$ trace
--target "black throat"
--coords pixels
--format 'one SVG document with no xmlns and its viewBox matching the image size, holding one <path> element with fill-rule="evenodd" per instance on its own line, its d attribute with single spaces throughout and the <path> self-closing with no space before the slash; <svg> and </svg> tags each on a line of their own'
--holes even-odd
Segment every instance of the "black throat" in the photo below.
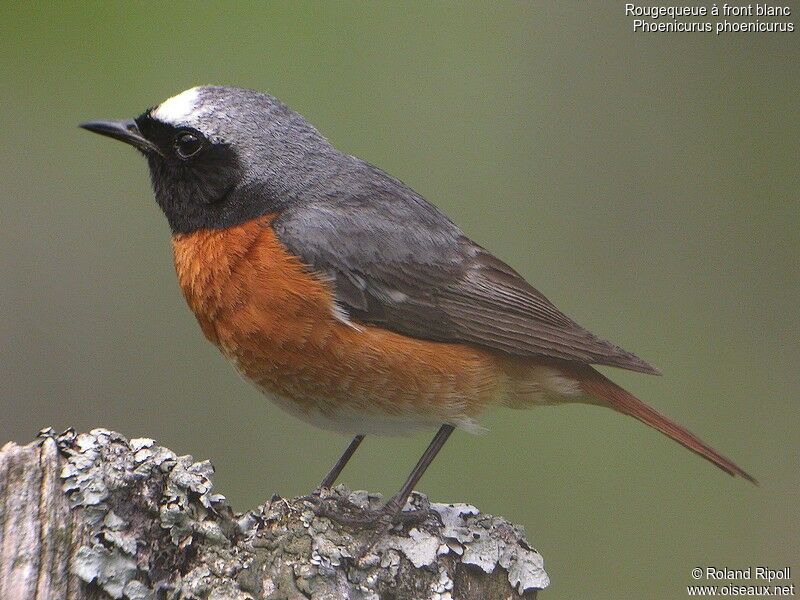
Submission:
<svg viewBox="0 0 800 600">
<path fill-rule="evenodd" d="M 242 183 L 236 161 L 217 161 L 212 164 L 173 165 L 156 156 L 149 156 L 148 159 L 155 198 L 165 215 L 173 233 L 189 233 L 202 229 L 222 229 L 234 226 L 263 215 L 277 212 L 286 204 L 267 183 Z"/>
</svg>

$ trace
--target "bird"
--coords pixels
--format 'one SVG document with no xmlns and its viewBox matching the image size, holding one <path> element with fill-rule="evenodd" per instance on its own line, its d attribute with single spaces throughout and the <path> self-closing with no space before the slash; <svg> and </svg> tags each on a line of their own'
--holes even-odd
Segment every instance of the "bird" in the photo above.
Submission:
<svg viewBox="0 0 800 600">
<path fill-rule="evenodd" d="M 206 85 L 188 89 L 147 110 L 133 120 L 85 122 L 79 127 L 129 144 L 142 153 L 148 162 L 154 195 L 170 226 L 175 270 L 183 294 L 205 337 L 265 396 L 290 413 L 314 425 L 354 436 L 343 454 L 321 482 L 319 490 L 332 487 L 366 435 L 401 434 L 427 428 L 438 431 L 399 491 L 382 506 L 382 514 L 400 516 L 414 487 L 454 430 L 481 431 L 480 415 L 495 406 L 519 408 L 576 403 L 604 406 L 637 419 L 691 450 L 729 474 L 756 483 L 755 478 L 707 444 L 600 373 L 595 366 L 615 367 L 646 374 L 661 372 L 632 353 L 589 332 L 566 315 L 507 264 L 470 239 L 446 215 L 407 185 L 366 161 L 336 149 L 309 121 L 269 94 L 238 87 Z"/>
</svg>

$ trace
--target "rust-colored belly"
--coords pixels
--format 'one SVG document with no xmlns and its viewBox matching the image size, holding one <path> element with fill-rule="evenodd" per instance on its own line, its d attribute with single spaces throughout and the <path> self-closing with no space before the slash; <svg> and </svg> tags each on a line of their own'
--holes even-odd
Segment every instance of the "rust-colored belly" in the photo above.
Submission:
<svg viewBox="0 0 800 600">
<path fill-rule="evenodd" d="M 314 276 L 278 241 L 270 225 L 272 218 L 267 216 L 224 230 L 205 230 L 173 236 L 175 264 L 181 288 L 206 337 L 222 351 L 250 381 L 285 408 L 318 425 L 350 432 L 399 432 L 410 427 L 448 422 L 465 428 L 475 428 L 474 419 L 486 405 L 497 401 L 505 378 L 498 357 L 487 351 L 457 344 L 447 344 L 415 339 L 371 326 L 349 324 L 334 317 L 334 299 L 324 279 Z"/>
</svg>

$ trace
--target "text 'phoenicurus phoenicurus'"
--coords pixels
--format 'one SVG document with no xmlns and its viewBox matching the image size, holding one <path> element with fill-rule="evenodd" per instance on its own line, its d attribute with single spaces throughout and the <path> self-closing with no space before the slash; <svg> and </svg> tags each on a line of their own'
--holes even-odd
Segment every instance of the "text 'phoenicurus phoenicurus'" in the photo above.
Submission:
<svg viewBox="0 0 800 600">
<path fill-rule="evenodd" d="M 516 407 L 578 402 L 606 406 L 644 422 L 726 471 L 755 483 L 754 478 L 685 429 L 665 417 L 593 369 L 593 363 L 653 374 L 659 372 L 637 356 L 588 332 L 564 314 L 506 264 L 466 237 L 457 226 L 413 190 L 374 166 L 337 150 L 308 122 L 272 96 L 240 88 L 210 86 L 191 88 L 130 121 L 84 123 L 83 128 L 129 143 L 148 159 L 155 196 L 171 227 L 175 266 L 180 286 L 206 337 L 263 393 L 289 412 L 318 426 L 356 435 L 321 487 L 331 487 L 365 435 L 401 433 L 418 427 L 439 426 L 438 432 L 400 491 L 387 504 L 383 513 L 397 516 L 415 485 L 454 429 L 476 430 L 479 414 L 493 405 Z"/>
</svg>

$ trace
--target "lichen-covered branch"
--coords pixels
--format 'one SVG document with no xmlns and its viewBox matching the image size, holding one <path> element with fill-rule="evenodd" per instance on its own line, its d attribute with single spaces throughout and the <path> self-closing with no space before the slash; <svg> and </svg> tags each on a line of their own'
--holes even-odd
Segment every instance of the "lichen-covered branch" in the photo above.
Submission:
<svg viewBox="0 0 800 600">
<path fill-rule="evenodd" d="M 522 529 L 467 505 L 429 504 L 430 512 L 421 522 L 393 525 L 384 522 L 345 525 L 319 514 L 310 500 L 274 498 L 245 514 L 234 514 L 223 496 L 212 493 L 212 464 L 180 456 L 148 439 L 130 439 L 108 430 L 97 429 L 85 434 L 44 430 L 36 442 L 23 447 L 10 443 L 0 450 L 0 597 L 4 600 L 125 598 L 129 600 L 186 599 L 230 600 L 449 599 L 477 600 L 532 598 L 549 583 L 540 555 L 526 543 Z M 380 497 L 364 492 L 351 492 L 340 486 L 322 498 L 329 510 L 351 513 L 379 504 Z M 411 503 L 428 509 L 427 499 L 415 493 Z"/>
</svg>

